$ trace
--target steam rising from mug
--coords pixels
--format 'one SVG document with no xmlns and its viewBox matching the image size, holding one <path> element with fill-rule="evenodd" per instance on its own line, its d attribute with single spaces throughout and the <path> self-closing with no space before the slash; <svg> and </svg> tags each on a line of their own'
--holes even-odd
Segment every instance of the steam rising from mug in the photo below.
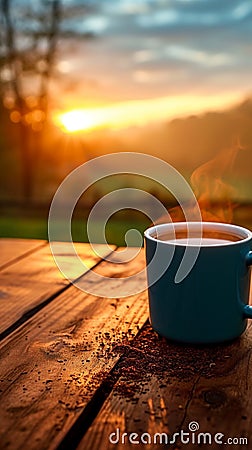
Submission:
<svg viewBox="0 0 252 450">
<path fill-rule="evenodd" d="M 78 167 L 67 176 L 58 189 L 51 204 L 48 220 L 48 235 L 52 253 L 56 263 L 64 276 L 80 289 L 89 294 L 108 297 L 108 291 L 113 292 L 110 298 L 125 297 L 142 292 L 147 288 L 146 269 L 127 277 L 115 278 L 110 278 L 92 271 L 88 276 L 80 277 L 83 273 L 90 269 L 76 252 L 71 233 L 71 222 L 74 209 L 81 195 L 85 194 L 89 187 L 103 178 L 120 174 L 128 174 L 141 176 L 160 184 L 175 197 L 183 211 L 187 223 L 188 239 L 192 236 L 193 231 L 189 225 L 192 220 L 201 222 L 201 212 L 197 201 L 189 185 L 183 177 L 174 167 L 160 159 L 146 154 L 125 152 L 105 155 L 91 160 Z M 161 216 L 167 213 L 166 209 L 160 201 L 148 192 L 135 188 L 117 189 L 103 196 L 94 206 L 90 212 L 87 223 L 88 240 L 97 255 L 113 263 L 118 263 L 118 258 L 113 254 L 106 240 L 105 233 L 106 224 L 111 216 L 118 211 L 131 208 L 140 211 L 150 218 L 153 223 Z M 127 262 L 136 256 L 143 244 L 143 238 L 138 231 L 133 229 L 126 232 L 125 239 L 127 247 L 120 255 L 120 262 Z M 193 267 L 196 261 L 200 250 L 200 246 L 191 247 L 187 246 L 175 277 L 175 282 L 179 283 L 186 277 Z M 158 273 L 152 278 L 152 283 L 156 282 L 168 268 L 173 256 L 174 249 L 161 260 Z M 109 256 L 104 258 L 104 247 L 103 254 L 99 254 L 101 247 L 96 242 L 101 242 L 108 247 Z M 202 235 L 201 226 L 197 237 L 200 245 Z M 150 263 L 155 265 L 156 251 Z M 98 217 L 101 226 L 97 228 L 97 221 Z M 134 249 L 128 246 L 134 244 Z"/>
</svg>

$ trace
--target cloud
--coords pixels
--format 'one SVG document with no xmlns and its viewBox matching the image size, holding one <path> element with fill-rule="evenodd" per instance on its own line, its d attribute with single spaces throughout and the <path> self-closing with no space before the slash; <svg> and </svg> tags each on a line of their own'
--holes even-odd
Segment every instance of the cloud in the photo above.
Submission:
<svg viewBox="0 0 252 450">
<path fill-rule="evenodd" d="M 252 32 L 252 0 L 120 0 L 116 2 L 105 0 L 98 0 L 96 12 L 82 21 L 82 25 L 87 31 L 92 29 L 98 36 L 93 42 L 80 44 L 72 60 L 73 71 L 83 72 L 89 79 L 95 79 L 100 98 L 106 98 L 110 95 L 113 99 L 136 98 L 165 95 L 169 92 L 182 92 L 188 90 L 216 90 L 216 92 L 228 89 L 243 92 L 250 89 L 250 74 L 252 70 L 251 46 Z"/>
</svg>

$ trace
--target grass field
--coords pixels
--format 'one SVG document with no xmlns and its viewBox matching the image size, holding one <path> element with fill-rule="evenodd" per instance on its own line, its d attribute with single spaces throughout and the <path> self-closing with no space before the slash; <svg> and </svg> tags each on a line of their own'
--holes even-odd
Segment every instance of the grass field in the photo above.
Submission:
<svg viewBox="0 0 252 450">
<path fill-rule="evenodd" d="M 47 228 L 47 220 L 40 218 L 18 218 L 0 218 L 0 236 L 3 237 L 24 238 L 41 239 L 45 240 L 48 239 Z M 109 244 L 115 244 L 119 246 L 124 246 L 125 242 L 124 237 L 126 232 L 130 229 L 136 229 L 142 234 L 143 232 L 148 226 L 150 222 L 147 220 L 138 221 L 128 220 L 129 221 L 110 220 L 106 227 L 106 239 Z M 75 242 L 89 242 L 85 221 L 77 218 L 72 221 L 72 237 Z M 100 224 L 95 222 L 94 227 L 98 228 Z M 101 240 L 96 239 L 96 243 Z M 131 245 L 135 245 L 133 241 Z"/>
<path fill-rule="evenodd" d="M 14 211 L 5 211 L 0 218 L 0 237 L 27 238 L 48 240 L 47 225 L 47 214 L 36 211 L 31 214 L 26 211 L 18 209 Z M 126 232 L 131 229 L 136 229 L 142 234 L 145 229 L 150 225 L 150 220 L 142 214 L 125 212 L 113 217 L 107 222 L 105 235 L 108 243 L 122 246 L 126 245 L 124 237 Z M 252 205 L 242 205 L 235 209 L 233 223 L 252 229 Z M 72 236 L 74 241 L 79 242 L 89 242 L 86 226 L 86 219 L 77 217 L 72 219 Z M 93 225 L 94 232 L 100 229 L 100 223 L 96 221 Z M 101 242 L 98 237 L 95 242 Z M 136 245 L 133 241 L 130 245 Z"/>
</svg>

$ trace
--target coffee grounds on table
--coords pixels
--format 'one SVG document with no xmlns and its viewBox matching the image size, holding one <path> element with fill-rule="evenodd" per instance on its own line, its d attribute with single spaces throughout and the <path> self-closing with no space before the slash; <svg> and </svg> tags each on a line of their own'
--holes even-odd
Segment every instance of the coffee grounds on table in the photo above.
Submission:
<svg viewBox="0 0 252 450">
<path fill-rule="evenodd" d="M 165 386 L 170 378 L 176 378 L 180 380 L 188 380 L 197 374 L 207 378 L 219 376 L 232 370 L 237 361 L 236 356 L 238 347 L 242 345 L 241 338 L 230 344 L 199 346 L 174 343 L 160 336 L 154 331 L 148 322 L 132 341 L 125 340 L 120 343 L 114 343 L 112 347 L 113 353 L 118 353 L 122 356 L 114 369 L 109 376 L 109 382 L 115 383 L 115 391 L 127 397 L 132 397 L 141 387 L 141 382 L 145 382 L 155 377 Z"/>
</svg>

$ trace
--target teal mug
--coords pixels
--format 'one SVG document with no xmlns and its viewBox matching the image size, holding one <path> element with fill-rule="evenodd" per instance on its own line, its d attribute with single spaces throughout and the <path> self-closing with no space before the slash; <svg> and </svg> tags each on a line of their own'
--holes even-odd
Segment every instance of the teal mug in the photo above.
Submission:
<svg viewBox="0 0 252 450">
<path fill-rule="evenodd" d="M 156 225 L 145 231 L 145 243 L 150 319 L 153 329 L 166 338 L 186 343 L 199 344 L 219 343 L 231 340 L 241 335 L 246 328 L 248 318 L 252 318 L 252 307 L 248 305 L 250 286 L 250 265 L 252 265 L 252 232 L 240 226 L 211 222 L 181 222 Z M 193 264 L 184 278 L 176 279 L 184 255 L 187 251 L 192 251 Z"/>
</svg>

